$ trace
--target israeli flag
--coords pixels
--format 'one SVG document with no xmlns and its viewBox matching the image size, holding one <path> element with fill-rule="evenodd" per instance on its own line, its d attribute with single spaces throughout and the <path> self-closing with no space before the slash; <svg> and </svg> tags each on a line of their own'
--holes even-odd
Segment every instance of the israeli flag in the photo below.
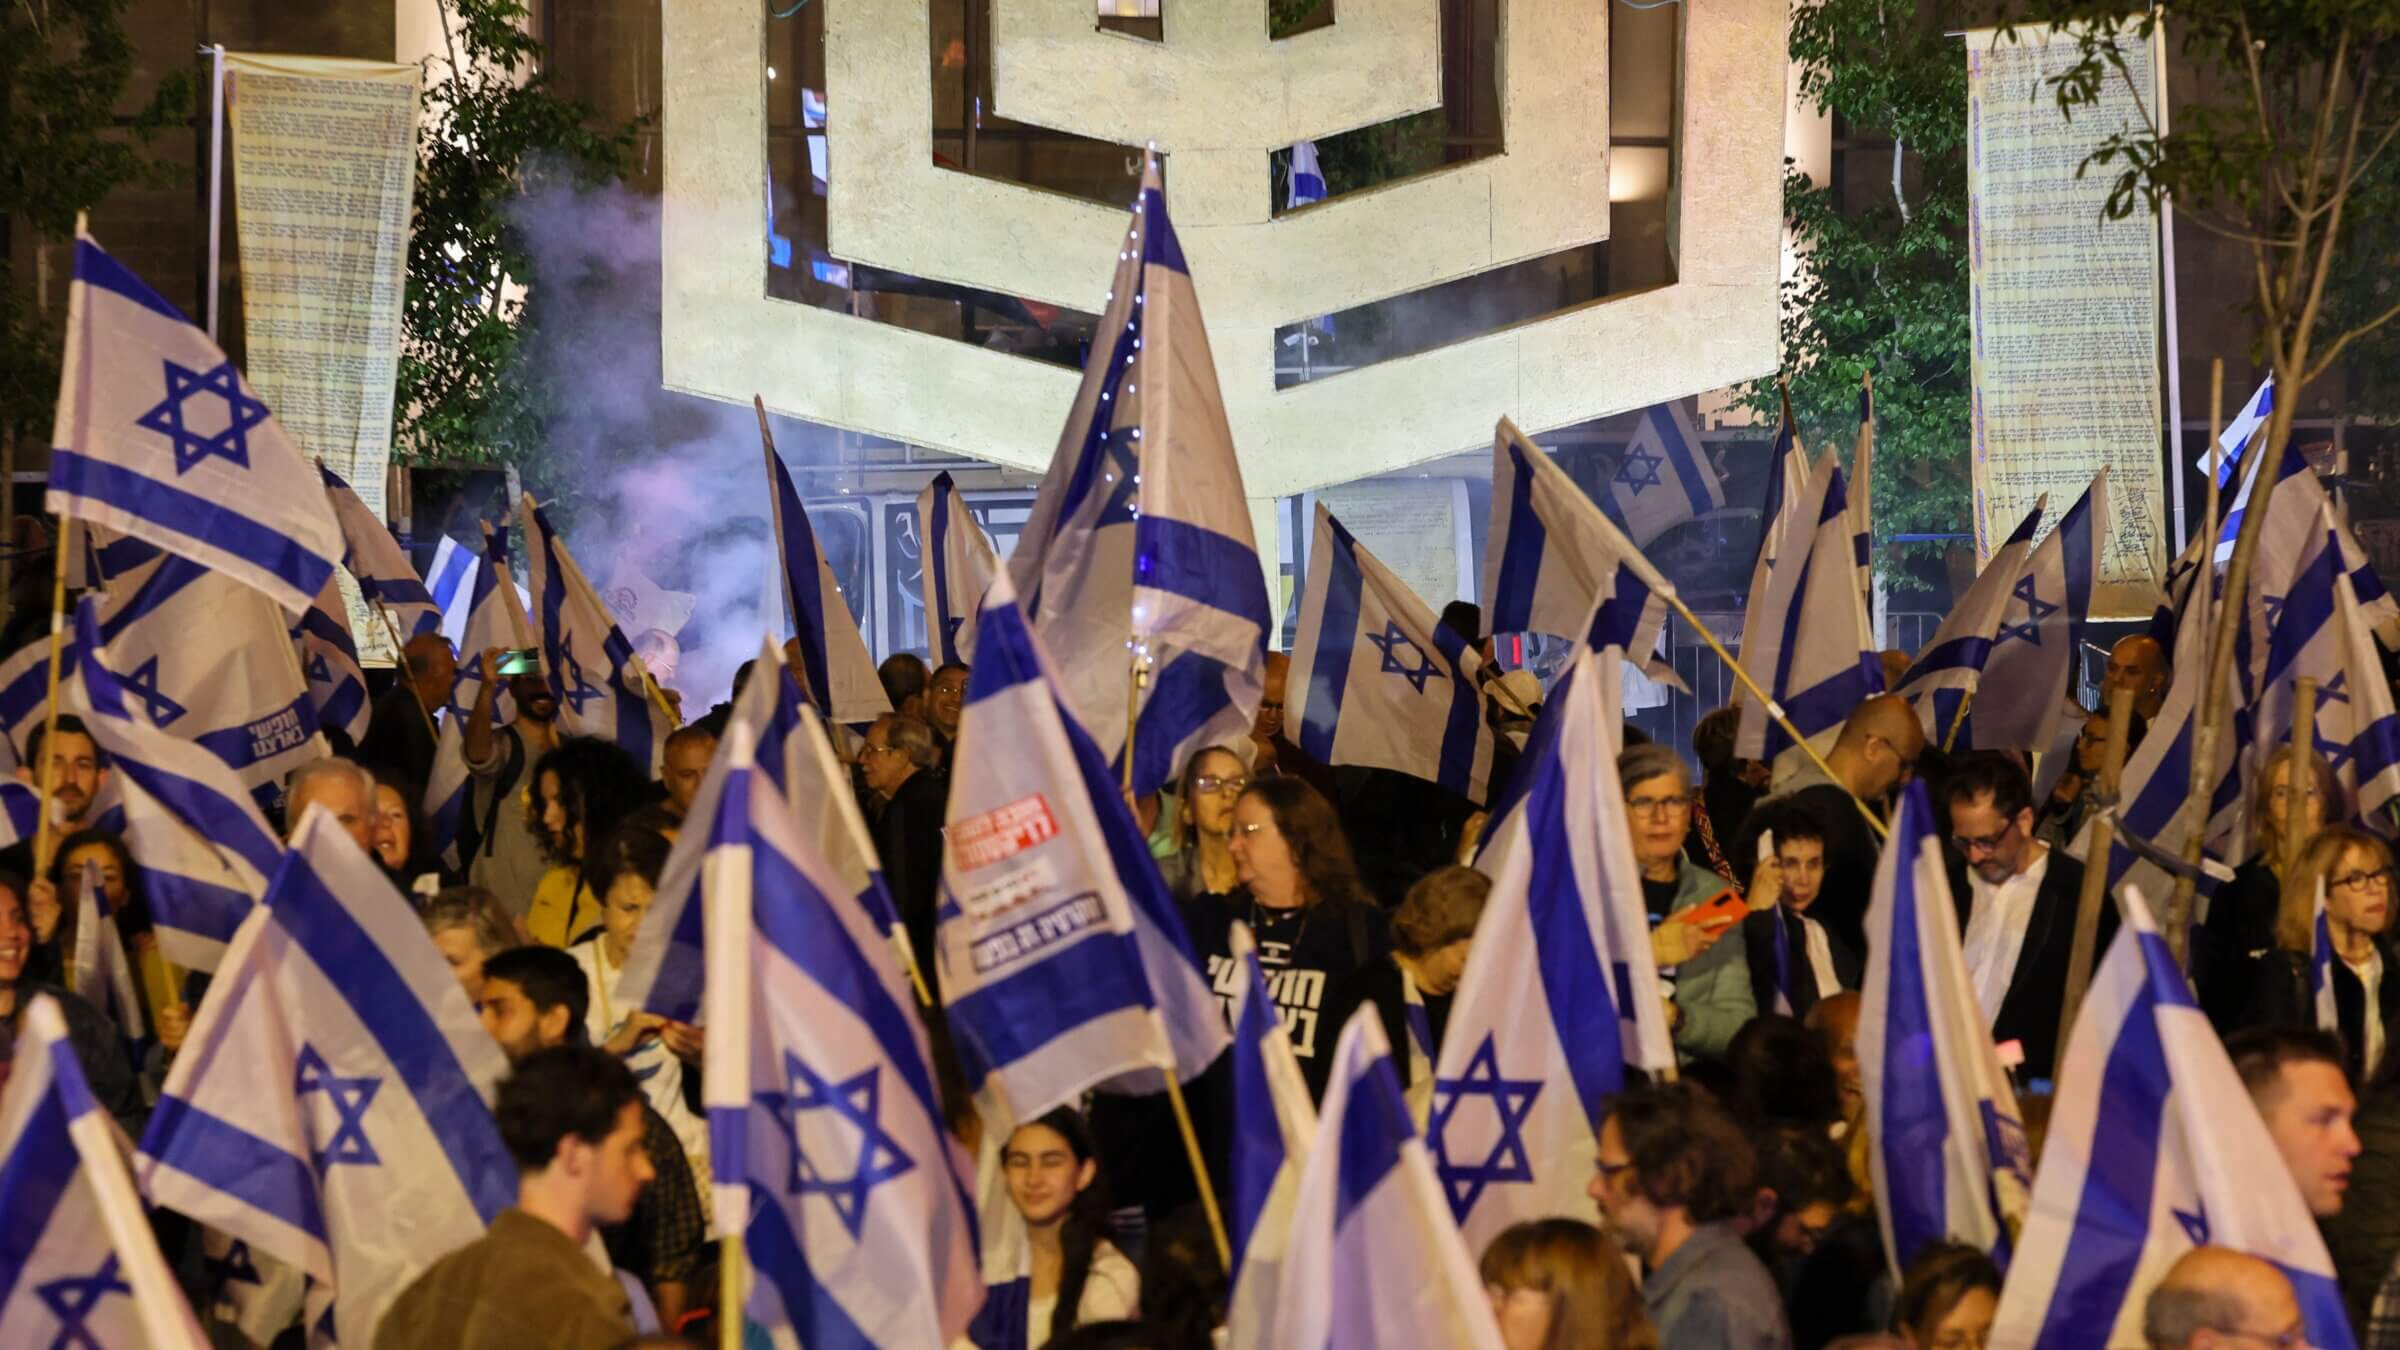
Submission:
<svg viewBox="0 0 2400 1350">
<path fill-rule="evenodd" d="M 1608 729 L 1620 718 L 1601 688 L 1608 657 L 1583 648 L 1543 709 L 1506 798 L 1495 806 L 1487 846 L 1475 865 L 1494 880 L 1436 1060 L 1426 1143 L 1457 1224 L 1476 1251 L 1516 1221 L 1584 1209 L 1592 1153 L 1608 1100 L 1623 1089 L 1627 1064 L 1662 1070 L 1675 1063 Z"/>
<path fill-rule="evenodd" d="M 1319 502 L 1287 688 L 1288 721 L 1297 726 L 1299 748 L 1317 764 L 1377 767 L 1417 777 L 1473 801 L 1485 801 L 1494 740 L 1476 678 L 1483 662 L 1462 637 L 1441 624 L 1424 601 L 1355 539 Z"/>
<path fill-rule="evenodd" d="M 1249 926 L 1236 920 L 1230 938 L 1232 957 L 1244 973 L 1232 994 L 1232 1131 L 1229 1221 L 1234 1259 L 1227 1327 L 1231 1345 L 1262 1345 L 1278 1299 L 1281 1266 L 1288 1257 L 1302 1165 L 1309 1155 L 1316 1132 L 1316 1112 L 1276 1006 L 1268 991 Z"/>
<path fill-rule="evenodd" d="M 161 953 L 174 965 L 203 972 L 217 969 L 225 947 L 265 891 L 266 879 L 281 866 L 285 850 L 237 774 L 203 748 L 161 731 L 138 693 L 107 667 L 97 635 L 97 600 L 87 596 L 76 611 L 75 680 L 65 685 L 66 707 L 80 715 L 96 744 L 108 755 L 125 818 L 121 832 L 131 855 L 144 871 L 143 886 Z"/>
<path fill-rule="evenodd" d="M 71 589 L 92 589 L 104 586 L 109 578 L 123 575 L 156 558 L 163 550 L 141 538 L 120 535 L 103 527 L 80 521 L 73 531 L 62 530 L 62 536 L 79 533 L 80 539 L 69 538 L 68 584 Z"/>
<path fill-rule="evenodd" d="M 2355 1344 L 2324 1240 L 2217 1036 L 2197 1006 L 2138 889 L 2120 892 L 2124 922 L 2088 992 L 2068 1042 L 2029 1215 L 2007 1275 L 1991 1345 L 2066 1350 L 2142 1343 L 2142 1314 L 2147 1295 L 2176 1259 L 2198 1244 L 2226 1247 L 2270 1261 L 2290 1279 L 2306 1321 L 2307 1343 L 2322 1350 L 2346 1350 Z"/>
<path fill-rule="evenodd" d="M 937 941 L 947 1011 L 966 1079 L 992 1108 L 986 1120 L 998 1126 L 1034 1118 L 1104 1082 L 1128 1091 L 1156 1091 L 1162 1072 L 1187 1079 L 1205 1069 L 1229 1044 L 1225 1022 L 1139 829 L 1105 760 L 1069 715 L 1053 672 L 1003 575 L 987 595 L 952 774 Z"/>
<path fill-rule="evenodd" d="M 513 580 L 506 529 L 494 530 L 485 526 L 485 555 L 481 566 L 474 569 L 450 701 L 452 710 L 462 715 L 471 710 L 482 690 L 481 654 L 486 650 L 537 646 L 524 591 Z M 514 719 L 515 706 L 504 679 L 494 701 L 492 715 L 496 726 Z"/>
<path fill-rule="evenodd" d="M 1593 647 L 1619 646 L 1631 659 L 1642 660 L 1655 649 L 1666 623 L 1672 586 L 1609 519 L 1544 452 L 1534 446 L 1504 417 L 1496 427 L 1491 518 L 1482 585 L 1487 626 L 1491 632 L 1535 632 L 1583 639 Z"/>
<path fill-rule="evenodd" d="M 325 753 L 285 616 L 250 588 L 177 554 L 162 554 L 132 573 L 111 580 L 102 596 L 97 628 L 109 662 L 158 728 L 207 748 L 238 774 L 246 788 L 272 790 L 297 765 Z M 16 759 L 48 712 L 48 643 L 32 642 L 0 665 L 0 720 Z M 73 670 L 77 654 L 69 648 L 62 658 Z"/>
<path fill-rule="evenodd" d="M 1761 534 L 1746 600 L 1737 654 L 1747 663 L 1752 652 L 1761 650 L 1766 640 L 1763 626 L 1767 613 L 1762 601 L 1769 591 L 1776 558 L 1785 539 L 1797 527 L 1794 523 L 1810 479 L 1810 464 L 1796 428 L 1787 389 L 1782 391 L 1780 422 L 1772 445 L 1760 520 Z"/>
<path fill-rule="evenodd" d="M 2255 784 L 2269 754 L 2293 737 L 2298 680 L 2315 681 L 2313 745 L 2357 804 L 2357 816 L 2388 831 L 2391 821 L 2381 810 L 2400 790 L 2400 764 L 2390 716 L 2392 699 L 2380 652 L 2363 608 L 2357 601 L 2340 530 L 2329 503 L 2319 507 L 2317 547 L 2281 599 L 2269 643 L 2264 688 L 2254 705 L 2237 713 L 2236 738 L 2246 749 L 2241 766 L 2245 785 Z M 2235 842 L 2245 844 L 2256 823 L 2245 819 Z"/>
<path fill-rule="evenodd" d="M 797 491 L 771 440 L 763 437 L 788 624 L 798 642 L 801 656 L 799 671 L 808 699 L 832 722 L 850 725 L 867 723 L 892 710 L 862 636 L 820 546 Z"/>
<path fill-rule="evenodd" d="M 726 765 L 711 816 L 694 815 L 680 838 L 706 838 L 701 889 L 717 923 L 706 934 L 707 1094 L 719 1233 L 742 1236 L 750 1269 L 745 1311 L 780 1346 L 944 1345 L 963 1332 L 984 1297 L 967 1156 L 948 1132 L 908 981 L 884 932 L 857 902 L 840 870 L 818 852 L 756 751 L 782 749 L 737 713 L 719 760 Z"/>
<path fill-rule="evenodd" d="M 426 1266 L 477 1237 L 517 1196 L 517 1170 L 489 1114 L 488 1103 L 508 1064 L 406 901 L 321 804 L 308 810 L 264 901 L 242 924 L 171 1068 L 141 1147 L 138 1174 L 149 1197 L 301 1269 L 330 1296 L 337 1342 L 367 1346 L 388 1305 Z"/>
<path fill-rule="evenodd" d="M 2103 466 L 2084 493 L 2030 553 L 2011 586 L 1978 682 L 1966 743 L 1977 749 L 2046 750 L 2057 742 L 2070 695 L 2075 641 L 2088 617 L 2105 551 L 2109 515 L 2108 470 Z"/>
<path fill-rule="evenodd" d="M 1601 506 L 1637 546 L 1645 546 L 1674 526 L 1724 507 L 1723 486 L 1702 448 L 1697 427 L 1679 399 L 1642 411 Z"/>
<path fill-rule="evenodd" d="M 0 779 L 0 847 L 36 838 L 40 819 L 40 796 L 35 788 L 12 778 Z"/>
<path fill-rule="evenodd" d="M 1290 147 L 1286 210 L 1294 210 L 1324 201 L 1328 196 L 1328 186 L 1321 167 L 1317 145 L 1313 140 L 1300 140 Z M 1334 317 L 1329 314 L 1311 319 L 1308 324 L 1330 338 L 1336 333 Z M 1294 338 L 1286 337 L 1284 345 L 1293 345 Z"/>
<path fill-rule="evenodd" d="M 1868 951 L 1857 1045 L 1872 1147 L 1869 1156 L 1885 1249 L 1894 1271 L 1904 1270 L 1927 1245 L 1958 1241 L 1990 1253 L 2006 1267 L 2011 1227 L 2023 1221 L 2032 1177 L 2027 1139 L 2012 1086 L 1998 1056 L 1965 965 L 1955 906 L 1927 790 L 1921 781 L 1908 784 L 1879 863 L 1868 915 Z"/>
<path fill-rule="evenodd" d="M 1499 1350 L 1502 1342 L 1472 1254 L 1451 1215 L 1424 1144 L 1413 1129 L 1378 1013 L 1362 1006 L 1342 1031 L 1320 1117 L 1317 1139 L 1303 1166 L 1267 1345 L 1359 1350 L 1388 1346 L 1431 1345 Z"/>
<path fill-rule="evenodd" d="M 329 468 L 320 467 L 325 489 L 343 533 L 344 551 L 340 564 L 356 579 L 361 595 L 368 605 L 382 607 L 403 639 L 440 630 L 444 612 L 388 527 L 362 500 L 347 482 Z"/>
<path fill-rule="evenodd" d="M 970 512 L 947 471 L 939 473 L 918 497 L 916 505 L 922 553 L 921 576 L 929 643 L 938 664 L 970 662 L 980 601 L 1000 567 L 997 549 Z"/>
<path fill-rule="evenodd" d="M 665 734 L 658 726 L 665 714 L 654 698 L 649 673 L 529 493 L 520 504 L 533 588 L 539 600 L 545 674 L 557 699 L 559 729 L 567 735 L 588 735 L 613 742 L 654 772 Z"/>
<path fill-rule="evenodd" d="M 1903 677 L 1896 691 L 1913 704 L 1931 745 L 1948 746 L 1971 697 L 1976 697 L 1983 671 L 2024 574 L 2047 499 L 2045 494 L 1991 559 L 1950 612 Z"/>
<path fill-rule="evenodd" d="M 2224 505 L 2212 562 L 2220 569 L 2230 561 L 2246 510 L 2257 468 L 2266 456 L 2249 454 L 2253 444 L 2265 445 L 2261 434 L 2274 411 L 2274 379 L 2271 372 L 2221 433 L 2214 451 L 2203 454 L 2194 466 L 2206 475 L 2214 461 L 2219 491 L 2233 490 L 2234 495 Z"/>
<path fill-rule="evenodd" d="M 2315 1026 L 2319 1030 L 2340 1033 L 2338 1006 L 2331 974 L 2336 954 L 2331 936 L 2326 906 L 2326 880 L 2321 874 L 2316 881 L 2312 910 L 2312 947 L 2310 961 L 2310 978 Z"/>
<path fill-rule="evenodd" d="M 315 604 L 301 616 L 295 632 L 310 703 L 319 728 L 341 730 L 354 744 L 366 733 L 371 711 L 363 670 L 338 580 L 328 582 Z"/>
<path fill-rule="evenodd" d="M 467 838 L 472 775 L 466 766 L 464 736 L 465 715 L 452 706 L 439 710 L 436 751 L 420 805 L 430 849 L 450 872 L 464 871 L 476 842 Z"/>
<path fill-rule="evenodd" d="M 28 1346 L 205 1350 L 209 1343 L 162 1254 L 130 1176 L 116 1125 L 93 1098 L 57 1002 L 44 994 L 27 1004 L 4 1096 L 0 1094 L 0 1219 L 8 1235 L 0 1249 L 0 1323 L 8 1327 L 12 1344 Z"/>
<path fill-rule="evenodd" d="M 425 580 L 425 585 L 439 613 L 439 631 L 460 654 L 462 665 L 469 655 L 465 645 L 466 631 L 475 589 L 478 560 L 474 553 L 445 534 L 439 538 L 432 566 Z"/>
<path fill-rule="evenodd" d="M 782 797 L 785 815 L 797 822 L 814 855 L 840 880 L 842 891 L 892 945 L 896 959 L 913 980 L 921 980 L 857 803 L 848 769 L 835 757 L 827 726 L 801 698 L 785 673 L 781 649 L 764 641 L 755 673 L 734 704 L 733 715 L 756 730 L 752 760 L 760 780 Z M 706 907 L 702 902 L 709 837 L 702 829 L 680 831 L 620 977 L 618 1002 L 679 1021 L 696 1023 L 702 1014 L 706 967 Z M 732 768 L 722 752 L 710 763 L 686 819 L 714 819 Z"/>
<path fill-rule="evenodd" d="M 2303 572 L 2316 557 L 2328 528 L 2324 521 L 2330 515 L 2343 570 L 2349 575 L 2356 597 L 2386 647 L 2400 646 L 2400 609 L 2384 588 L 2364 551 L 2345 525 L 2318 475 L 2295 443 L 2286 448 L 2255 552 L 2249 592 L 2240 606 L 2219 604 L 2236 625 L 2236 694 L 2241 703 L 2253 702 L 2266 687 L 2274 633 L 2283 626 L 2283 614 Z"/>
<path fill-rule="evenodd" d="M 1262 696 L 1265 637 L 1270 622 L 1264 574 L 1192 278 L 1169 217 L 1155 157 L 1150 158 L 1094 345 L 1055 456 L 1007 565 L 1027 621 L 1057 662 L 1069 706 L 1084 732 L 1112 762 L 1123 755 L 1130 719 L 1127 662 L 1139 661 L 1148 674 L 1135 736 L 1132 790 L 1141 796 L 1165 783 L 1189 749 L 1247 735 Z"/>
<path fill-rule="evenodd" d="M 45 510 L 145 539 L 264 593 L 294 615 L 308 609 L 342 553 L 342 533 L 305 451 L 284 431 L 220 349 L 176 309 L 79 230 Z"/>
<path fill-rule="evenodd" d="M 2335 621 L 2342 631 L 2347 657 L 2348 697 L 2342 706 L 2348 715 L 2347 769 L 2352 786 L 2354 807 L 2359 818 L 2383 833 L 2393 829 L 2393 804 L 2400 799 L 2400 720 L 2390 684 L 2380 678 L 2382 649 L 2372 630 L 2367 612 L 2354 593 L 2352 575 L 2344 575 L 2335 581 L 2336 602 Z M 2319 719 L 2326 718 L 2325 703 L 2320 702 Z"/>
<path fill-rule="evenodd" d="M 1801 736 L 1812 737 L 1837 729 L 1851 710 L 1883 688 L 1880 662 L 1858 585 L 1844 474 L 1830 458 L 1812 474 L 1797 515 L 1781 544 L 1766 594 L 1751 597 L 1760 614 L 1759 646 L 1746 646 L 1738 655 Z M 1744 700 L 1736 754 L 1771 762 L 1794 744 L 1783 724 L 1772 720 L 1759 700 Z"/>
<path fill-rule="evenodd" d="M 114 910 L 103 892 L 98 863 L 89 859 L 77 881 L 75 939 L 66 964 L 69 986 L 106 1014 L 125 1039 L 139 1041 L 148 1036 L 135 972 L 126 952 Z"/>
</svg>

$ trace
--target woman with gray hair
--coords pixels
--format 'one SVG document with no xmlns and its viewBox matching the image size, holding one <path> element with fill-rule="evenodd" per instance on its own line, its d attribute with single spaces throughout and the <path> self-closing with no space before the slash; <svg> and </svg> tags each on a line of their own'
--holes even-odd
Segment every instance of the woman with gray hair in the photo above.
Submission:
<svg viewBox="0 0 2400 1350">
<path fill-rule="evenodd" d="M 1646 744 L 1624 750 L 1617 763 L 1634 857 L 1641 874 L 1645 908 L 1651 919 L 1653 953 L 1662 975 L 1673 983 L 1670 1011 L 1678 1053 L 1685 1059 L 1721 1057 L 1737 1031 L 1756 1014 L 1737 914 L 1702 922 L 1675 916 L 1711 903 L 1729 890 L 1723 878 L 1689 860 L 1684 850 L 1692 819 L 1692 790 L 1688 770 L 1679 756 L 1662 745 Z"/>
</svg>

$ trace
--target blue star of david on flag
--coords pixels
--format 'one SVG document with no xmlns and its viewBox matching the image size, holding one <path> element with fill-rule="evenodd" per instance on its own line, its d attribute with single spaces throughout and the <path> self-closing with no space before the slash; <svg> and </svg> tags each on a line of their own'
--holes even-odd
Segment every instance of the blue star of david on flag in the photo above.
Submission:
<svg viewBox="0 0 2400 1350">
<path fill-rule="evenodd" d="M 1664 456 L 1651 452 L 1637 441 L 1629 446 L 1613 481 L 1624 486 L 1637 497 L 1649 487 L 1663 485 L 1660 471 L 1666 462 Z"/>
<path fill-rule="evenodd" d="M 1995 646 L 2013 640 L 2025 640 L 2036 646 L 2042 645 L 2039 630 L 2042 621 L 2062 608 L 2058 604 L 2046 602 L 2038 595 L 2034 576 L 2029 573 L 2021 578 L 2010 594 L 2025 605 L 2026 615 L 2023 623 L 2011 625 L 2004 622 L 1996 636 Z"/>
<path fill-rule="evenodd" d="M 202 374 L 170 360 L 164 360 L 166 397 L 137 420 L 139 426 L 168 437 L 172 443 L 178 477 L 211 456 L 220 457 L 242 468 L 249 468 L 248 432 L 270 418 L 266 405 L 245 392 L 230 360 Z M 224 404 L 226 426 L 205 435 L 186 425 L 185 410 L 186 401 L 203 392 L 216 395 Z"/>
<path fill-rule="evenodd" d="M 2279 624 L 2287 597 L 2278 595 L 2262 595 L 2261 600 L 2266 626 L 2270 631 Z"/>
<path fill-rule="evenodd" d="M 338 1164 L 380 1166 L 380 1159 L 366 1137 L 364 1117 L 381 1087 L 381 1079 L 373 1076 L 344 1077 L 334 1074 L 321 1054 L 304 1042 L 296 1059 L 295 1093 L 302 1098 L 322 1092 L 337 1114 L 337 1124 L 330 1139 L 314 1160 L 319 1172 Z"/>
<path fill-rule="evenodd" d="M 119 1259 L 113 1252 L 92 1275 L 80 1277 L 64 1277 L 36 1286 L 35 1292 L 59 1323 L 58 1332 L 50 1343 L 52 1350 L 106 1350 L 102 1343 L 86 1324 L 98 1304 L 111 1294 L 132 1295 L 130 1285 L 118 1275 Z"/>
<path fill-rule="evenodd" d="M 329 684 L 334 678 L 327 659 L 322 653 L 314 654 L 305 669 L 305 678 L 312 685 Z"/>
<path fill-rule="evenodd" d="M 2211 1229 L 2203 1204 L 2196 1212 L 2189 1212 L 2178 1209 L 2173 1211 L 2174 1217 L 2196 1247 L 2209 1245 Z"/>
<path fill-rule="evenodd" d="M 2345 670 L 2336 673 L 2334 677 L 2320 688 L 2318 696 L 2320 720 L 2316 722 L 2315 747 L 2324 756 L 2331 771 L 2338 775 L 2353 756 L 2353 748 L 2350 743 L 2327 738 L 2322 729 L 2325 725 L 2322 715 L 2324 708 L 2332 704 L 2349 704 L 2350 696 L 2345 687 L 2347 674 Z"/>
<path fill-rule="evenodd" d="M 247 1241 L 233 1240 L 222 1257 L 205 1259 L 203 1263 L 208 1279 L 211 1299 L 223 1298 L 232 1285 L 263 1286 L 263 1280 L 257 1270 Z"/>
<path fill-rule="evenodd" d="M 1438 668 L 1424 651 L 1403 633 L 1394 622 L 1387 621 L 1386 630 L 1380 634 L 1369 634 L 1367 640 L 1379 649 L 1382 659 L 1379 673 L 1397 673 L 1409 680 L 1414 690 L 1421 694 L 1428 680 L 1438 672 Z M 1402 662 L 1400 658 L 1402 653 L 1414 656 L 1416 663 L 1413 667 Z"/>
<path fill-rule="evenodd" d="M 1425 1136 L 1432 1145 L 1436 1169 L 1456 1216 L 1469 1215 L 1487 1185 L 1498 1183 L 1529 1183 L 1534 1178 L 1522 1131 L 1544 1086 L 1540 1080 L 1510 1080 L 1500 1076 L 1494 1037 L 1488 1033 L 1468 1064 L 1466 1075 L 1454 1080 L 1437 1079 Z M 1499 1132 L 1486 1158 L 1479 1165 L 1453 1161 L 1446 1135 L 1457 1107 L 1470 1096 L 1490 1099 Z"/>
<path fill-rule="evenodd" d="M 154 655 L 121 677 L 125 689 L 141 701 L 152 723 L 163 730 L 186 714 L 186 708 L 160 691 L 159 657 Z"/>
<path fill-rule="evenodd" d="M 854 1240 L 861 1234 L 868 1198 L 874 1187 L 909 1173 L 915 1165 L 880 1122 L 880 1066 L 874 1066 L 838 1084 L 830 1082 L 787 1051 L 784 1058 L 791 1091 L 758 1095 L 756 1100 L 783 1124 L 794 1144 L 787 1194 L 825 1196 Z M 824 1165 L 826 1159 L 812 1158 L 800 1142 L 800 1115 L 816 1111 L 831 1111 L 857 1128 L 860 1140 L 854 1163 L 845 1172 Z"/>
<path fill-rule="evenodd" d="M 561 650 L 561 700 L 569 705 L 577 716 L 582 716 L 587 702 L 604 697 L 604 691 L 590 684 L 586 678 L 580 663 L 571 651 Z"/>
</svg>

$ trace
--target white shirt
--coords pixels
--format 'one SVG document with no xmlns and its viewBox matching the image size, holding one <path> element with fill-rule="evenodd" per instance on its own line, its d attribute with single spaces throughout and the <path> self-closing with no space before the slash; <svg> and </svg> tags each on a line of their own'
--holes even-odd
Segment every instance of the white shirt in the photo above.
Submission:
<svg viewBox="0 0 2400 1350">
<path fill-rule="evenodd" d="M 2343 962 L 2361 982 L 2364 997 L 2363 1020 L 2365 1027 L 2365 1043 L 2362 1059 L 2362 1081 L 2372 1077 L 2385 1051 L 2386 1032 L 2381 1020 L 2380 999 L 2380 984 L 2384 971 L 2380 953 L 2370 944 L 2367 957 L 2361 963 Z"/>
<path fill-rule="evenodd" d="M 649 1037 L 624 1058 L 652 1108 L 662 1117 L 682 1144 L 702 1198 L 704 1214 L 712 1207 L 707 1126 L 687 1105 L 683 1091 L 684 1063 L 659 1038 Z M 601 949 L 605 936 L 597 935 L 567 950 L 587 975 L 589 994 L 586 1023 L 590 1044 L 602 1046 L 634 1009 L 620 1004 L 616 994 L 624 967 L 610 965 Z"/>
<path fill-rule="evenodd" d="M 1089 1273 L 1078 1307 L 1077 1326 L 1139 1317 L 1139 1277 L 1130 1260 L 1104 1239 L 1096 1243 Z M 1055 1290 L 1050 1296 L 1030 1298 L 1027 1309 L 1028 1343 L 1039 1344 L 1046 1338 L 1056 1306 Z"/>
<path fill-rule="evenodd" d="M 1995 887 L 1970 867 L 1968 874 L 1971 898 L 1970 916 L 1962 939 L 1963 953 L 1978 1001 L 1987 1020 L 1995 1020 L 2013 980 L 2036 899 L 2047 870 L 2050 851 L 2046 846 L 2030 867 Z"/>
<path fill-rule="evenodd" d="M 1804 952 L 1814 979 L 1817 997 L 1821 1000 L 1843 991 L 1843 987 L 1835 971 L 1828 937 L 1823 925 L 1801 913 Z"/>
</svg>

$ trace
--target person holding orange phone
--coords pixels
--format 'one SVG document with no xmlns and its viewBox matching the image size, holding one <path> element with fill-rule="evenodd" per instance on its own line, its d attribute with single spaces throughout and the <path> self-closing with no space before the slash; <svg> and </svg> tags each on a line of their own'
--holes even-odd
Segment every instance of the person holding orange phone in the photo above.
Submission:
<svg viewBox="0 0 2400 1350">
<path fill-rule="evenodd" d="M 1663 979 L 1673 986 L 1668 1008 L 1679 1055 L 1687 1059 L 1721 1056 L 1737 1030 L 1755 1014 L 1738 922 L 1745 906 L 1727 890 L 1723 877 L 1690 861 L 1683 848 L 1692 822 L 1690 778 L 1682 760 L 1666 747 L 1653 744 L 1631 747 L 1618 758 L 1618 769 L 1634 856 L 1641 873 L 1646 907 L 1652 919 L 1652 950 Z"/>
</svg>

